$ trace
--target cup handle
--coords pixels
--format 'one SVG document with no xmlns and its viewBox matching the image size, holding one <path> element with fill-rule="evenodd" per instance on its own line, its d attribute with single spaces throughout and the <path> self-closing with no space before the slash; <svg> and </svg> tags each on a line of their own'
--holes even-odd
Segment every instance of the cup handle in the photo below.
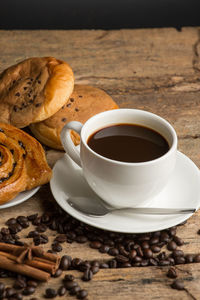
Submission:
<svg viewBox="0 0 200 300">
<path fill-rule="evenodd" d="M 80 135 L 83 124 L 79 122 L 75 121 L 70 121 L 72 122 L 67 123 L 63 128 L 60 135 L 61 141 L 65 151 L 73 161 L 81 167 L 80 152 L 76 147 L 73 142 L 71 138 L 71 134 L 70 131 L 73 130 L 79 134 Z"/>
</svg>

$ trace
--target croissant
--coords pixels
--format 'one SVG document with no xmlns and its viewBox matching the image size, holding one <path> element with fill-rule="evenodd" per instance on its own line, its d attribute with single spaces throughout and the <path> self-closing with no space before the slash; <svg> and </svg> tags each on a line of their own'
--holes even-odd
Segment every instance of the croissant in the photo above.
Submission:
<svg viewBox="0 0 200 300">
<path fill-rule="evenodd" d="M 42 147 L 38 141 L 25 132 L 11 125 L 0 123 L 0 205 L 12 199 L 19 193 L 25 190 L 28 190 L 40 185 L 47 183 L 51 179 L 52 171 L 46 161 L 45 153 Z"/>
</svg>

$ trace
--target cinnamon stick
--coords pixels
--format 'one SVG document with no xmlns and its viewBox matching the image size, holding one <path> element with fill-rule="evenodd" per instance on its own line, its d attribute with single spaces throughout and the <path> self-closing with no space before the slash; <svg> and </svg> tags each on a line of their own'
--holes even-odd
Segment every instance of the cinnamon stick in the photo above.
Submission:
<svg viewBox="0 0 200 300">
<path fill-rule="evenodd" d="M 46 281 L 50 278 L 50 274 L 46 272 L 28 265 L 24 264 L 20 264 L 13 261 L 6 257 L 2 256 L 0 258 L 0 268 L 4 269 L 21 274 L 27 276 L 28 276 L 41 281 Z"/>
<path fill-rule="evenodd" d="M 13 271 L 14 272 L 30 276 L 39 280 L 46 281 L 50 276 L 50 274 L 55 274 L 55 273 L 59 266 L 60 261 L 60 257 L 54 254 L 46 253 L 42 248 L 35 246 L 19 246 L 11 244 L 0 243 L 0 268 Z"/>
</svg>

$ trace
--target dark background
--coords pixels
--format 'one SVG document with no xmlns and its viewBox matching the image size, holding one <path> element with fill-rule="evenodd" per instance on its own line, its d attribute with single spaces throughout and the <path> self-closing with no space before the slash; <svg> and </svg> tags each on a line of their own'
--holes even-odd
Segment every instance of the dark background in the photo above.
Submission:
<svg viewBox="0 0 200 300">
<path fill-rule="evenodd" d="M 196 26 L 200 25 L 200 0 L 111 0 L 0 0 L 0 28 L 3 29 L 85 29 L 104 29 L 135 28 L 158 27 L 174 27 L 179 29 L 183 26 Z"/>
</svg>

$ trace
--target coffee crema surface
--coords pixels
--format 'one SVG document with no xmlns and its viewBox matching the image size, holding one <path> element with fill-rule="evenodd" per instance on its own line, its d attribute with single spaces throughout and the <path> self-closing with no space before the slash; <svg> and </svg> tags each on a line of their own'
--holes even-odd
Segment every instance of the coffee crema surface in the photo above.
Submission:
<svg viewBox="0 0 200 300">
<path fill-rule="evenodd" d="M 150 161 L 158 158 L 165 154 L 169 149 L 168 143 L 164 137 L 159 133 L 147 127 L 141 125 L 135 124 L 116 124 L 101 129 L 95 132 L 88 138 L 87 143 L 92 150 L 100 155 L 113 160 L 124 162 L 128 162 L 133 163 Z"/>
</svg>

